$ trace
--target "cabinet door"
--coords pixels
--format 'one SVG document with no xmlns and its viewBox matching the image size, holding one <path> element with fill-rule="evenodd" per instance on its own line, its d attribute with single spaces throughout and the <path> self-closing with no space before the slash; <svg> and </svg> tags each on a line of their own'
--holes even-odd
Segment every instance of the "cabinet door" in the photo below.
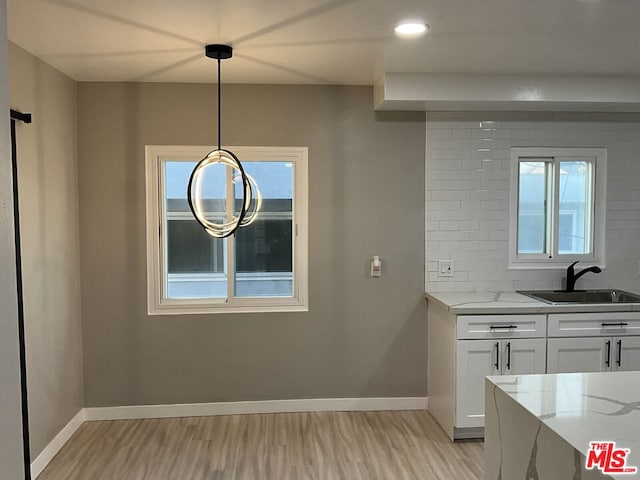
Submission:
<svg viewBox="0 0 640 480">
<path fill-rule="evenodd" d="M 502 373 L 506 375 L 533 374 L 544 374 L 546 369 L 546 339 L 504 339 L 502 342 Z"/>
<path fill-rule="evenodd" d="M 612 357 L 611 361 L 613 369 L 617 371 L 636 371 L 640 370 L 640 336 L 632 336 L 630 337 L 618 337 L 613 339 L 612 352 Z"/>
<path fill-rule="evenodd" d="M 485 376 L 500 375 L 501 350 L 502 342 L 498 340 L 457 340 L 456 345 L 457 350 L 456 355 L 456 427 L 484 427 L 484 404 Z"/>
<path fill-rule="evenodd" d="M 548 339 L 547 348 L 547 373 L 560 373 L 593 372 L 608 371 L 613 363 L 612 361 L 614 354 L 615 346 L 612 337 L 583 337 L 581 338 L 554 338 Z"/>
</svg>

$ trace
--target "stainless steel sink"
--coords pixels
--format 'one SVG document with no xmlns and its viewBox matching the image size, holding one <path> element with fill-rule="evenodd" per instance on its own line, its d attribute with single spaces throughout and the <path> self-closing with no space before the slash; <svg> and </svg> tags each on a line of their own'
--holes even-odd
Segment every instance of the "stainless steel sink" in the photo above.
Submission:
<svg viewBox="0 0 640 480">
<path fill-rule="evenodd" d="M 538 290 L 518 291 L 516 292 L 550 304 L 600 304 L 623 303 L 640 303 L 640 295 L 613 289 L 605 290 L 577 290 L 572 292 L 568 292 L 560 290 L 552 291 Z"/>
</svg>

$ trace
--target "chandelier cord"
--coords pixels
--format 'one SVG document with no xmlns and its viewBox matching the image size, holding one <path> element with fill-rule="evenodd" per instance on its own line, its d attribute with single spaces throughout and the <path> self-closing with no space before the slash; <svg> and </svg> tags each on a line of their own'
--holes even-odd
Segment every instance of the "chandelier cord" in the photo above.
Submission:
<svg viewBox="0 0 640 480">
<path fill-rule="evenodd" d="M 218 150 L 221 150 L 221 143 L 222 145 L 221 138 L 221 59 L 219 55 L 217 59 L 218 75 L 218 84 L 217 88 L 218 92 L 218 117 L 217 121 L 218 137 Z"/>
</svg>

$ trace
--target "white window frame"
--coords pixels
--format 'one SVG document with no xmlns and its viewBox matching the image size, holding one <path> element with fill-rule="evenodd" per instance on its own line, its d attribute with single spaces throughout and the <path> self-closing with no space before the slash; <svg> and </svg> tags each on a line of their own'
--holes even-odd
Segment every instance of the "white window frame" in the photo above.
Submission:
<svg viewBox="0 0 640 480">
<path fill-rule="evenodd" d="M 308 147 L 260 147 L 232 146 L 226 148 L 232 151 L 243 161 L 288 161 L 292 163 L 293 176 L 293 295 L 289 297 L 233 297 L 230 293 L 227 298 L 183 299 L 167 299 L 165 282 L 167 263 L 163 246 L 164 240 L 164 197 L 162 177 L 163 161 L 190 159 L 197 162 L 216 147 L 209 146 L 186 146 L 146 145 L 145 150 L 146 189 L 147 263 L 147 294 L 148 314 L 153 315 L 274 312 L 303 312 L 309 310 L 308 297 Z M 233 258 L 233 242 L 228 242 L 226 250 L 226 262 Z M 231 292 L 232 275 L 228 275 L 229 288 L 227 292 Z"/>
<path fill-rule="evenodd" d="M 607 153 L 605 148 L 530 147 L 511 148 L 511 169 L 509 247 L 509 269 L 563 269 L 576 260 L 605 268 L 606 198 L 606 173 Z M 591 238 L 591 254 L 558 254 L 558 223 L 559 219 L 558 190 L 558 179 L 555 172 L 561 160 L 588 160 L 592 162 L 592 192 L 591 207 L 592 211 Z M 551 217 L 549 222 L 550 254 L 517 254 L 518 238 L 519 180 L 519 163 L 528 159 L 535 161 L 548 158 L 555 165 L 552 172 L 551 188 L 553 192 L 551 196 L 551 205 L 547 207 Z"/>
</svg>

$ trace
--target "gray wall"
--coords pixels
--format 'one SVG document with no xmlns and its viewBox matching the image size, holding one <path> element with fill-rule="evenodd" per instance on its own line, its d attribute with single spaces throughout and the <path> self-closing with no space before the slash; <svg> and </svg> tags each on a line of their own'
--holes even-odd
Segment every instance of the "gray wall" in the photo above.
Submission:
<svg viewBox="0 0 640 480">
<path fill-rule="evenodd" d="M 9 122 L 8 116 L 1 116 L 0 125 L 0 312 L 0 465 L 2 478 L 8 480 L 17 480 L 24 479 L 23 444 L 21 410 L 18 328 L 18 318 L 15 245 L 14 229 L 12 171 Z M 6 0 L 0 0 L 0 110 L 7 112 L 9 108 L 7 39 L 6 24 Z"/>
<path fill-rule="evenodd" d="M 25 329 L 30 418 L 31 451 L 33 460 L 81 408 L 83 403 L 82 374 L 82 346 L 80 308 L 80 283 L 76 140 L 76 86 L 75 82 L 15 45 L 9 44 L 11 107 L 33 114 L 33 123 L 29 125 L 18 124 L 17 146 L 24 296 Z"/>
<path fill-rule="evenodd" d="M 426 394 L 426 339 L 424 287 L 424 115 L 378 117 L 373 111 L 371 87 L 225 85 L 223 91 L 223 144 L 232 145 L 309 146 L 310 309 L 308 313 L 153 316 L 146 315 L 145 187 L 144 144 L 206 145 L 215 143 L 215 90 L 213 85 L 82 83 L 78 87 L 78 119 L 85 403 L 86 407 L 123 405 L 325 397 L 415 396 Z M 385 261 L 382 279 L 367 278 L 368 260 L 377 253 Z"/>
</svg>

